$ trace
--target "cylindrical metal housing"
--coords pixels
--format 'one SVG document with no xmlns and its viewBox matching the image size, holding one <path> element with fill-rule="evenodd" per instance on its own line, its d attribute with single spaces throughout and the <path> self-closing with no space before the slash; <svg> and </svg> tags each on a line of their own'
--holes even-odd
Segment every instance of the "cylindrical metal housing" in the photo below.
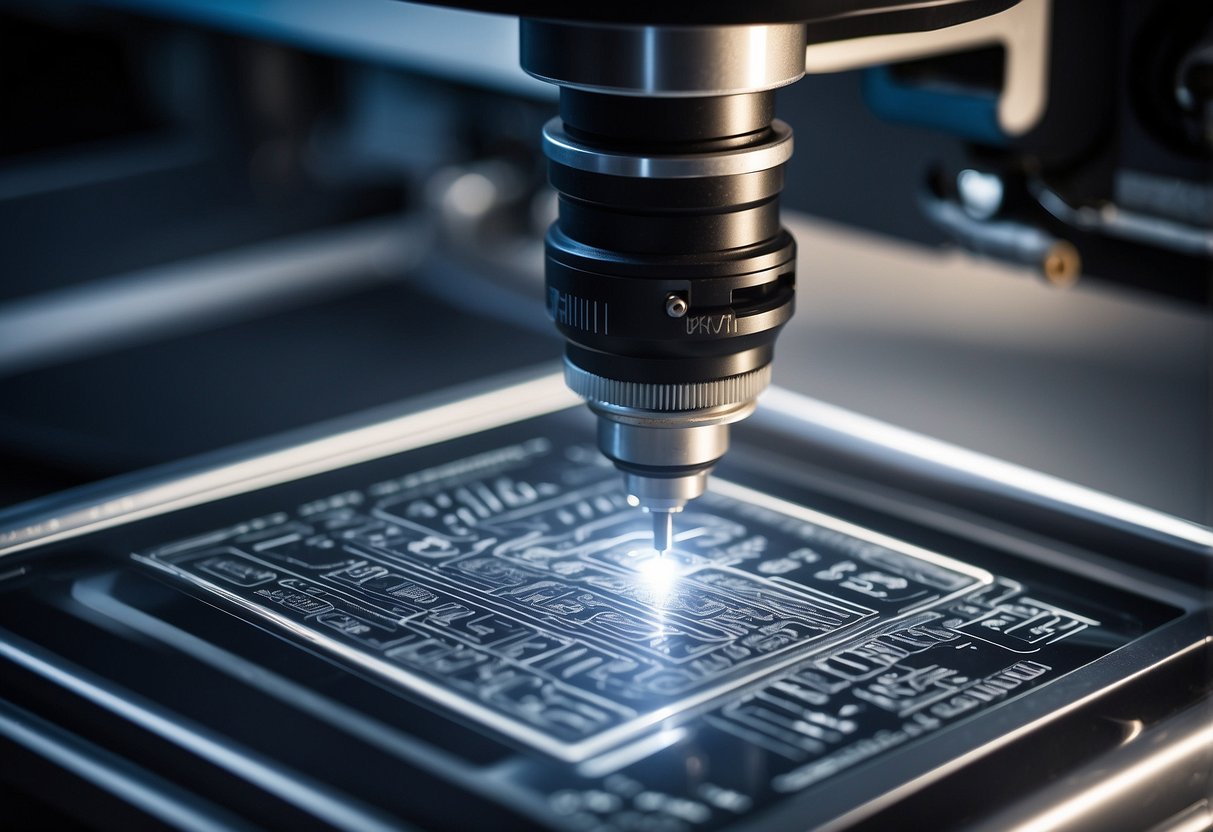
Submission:
<svg viewBox="0 0 1213 832">
<path fill-rule="evenodd" d="M 722 26 L 641 26 L 524 19 L 520 27 L 522 68 L 537 78 L 569 88 L 614 94 L 701 97 L 770 90 L 793 82 L 803 76 L 807 29 L 802 23 L 757 24 Z"/>
<path fill-rule="evenodd" d="M 749 414 L 758 393 L 768 384 L 775 337 L 793 312 L 795 244 L 778 219 L 784 167 L 792 152 L 791 128 L 774 118 L 773 89 L 802 75 L 804 30 L 798 25 L 692 27 L 596 26 L 548 21 L 524 21 L 522 61 L 527 72 L 562 85 L 560 117 L 546 125 L 543 137 L 551 181 L 559 195 L 559 217 L 546 238 L 547 307 L 566 340 L 567 380 L 600 417 L 599 446 L 625 473 L 629 491 L 649 511 L 674 512 L 705 488 L 706 476 L 728 447 L 728 424 Z"/>
<path fill-rule="evenodd" d="M 547 237 L 547 296 L 549 313 L 569 342 L 567 356 L 574 365 L 604 378 L 641 384 L 701 384 L 752 372 L 770 363 L 775 335 L 792 313 L 794 291 L 794 242 L 779 224 L 778 198 L 783 184 L 782 167 L 791 154 L 791 129 L 769 118 L 769 93 L 739 95 L 749 101 L 676 100 L 699 119 L 693 129 L 674 119 L 664 134 L 654 130 L 643 150 L 627 137 L 590 132 L 586 125 L 554 120 L 544 131 L 544 145 L 550 161 L 550 177 L 560 196 L 560 216 Z M 582 121 L 595 127 L 595 98 L 620 117 L 631 103 L 646 111 L 650 101 L 562 90 L 566 115 L 591 114 Z M 707 138 L 703 123 L 715 120 L 746 133 Z M 684 312 L 676 317 L 666 312 L 670 297 L 682 300 Z"/>
</svg>

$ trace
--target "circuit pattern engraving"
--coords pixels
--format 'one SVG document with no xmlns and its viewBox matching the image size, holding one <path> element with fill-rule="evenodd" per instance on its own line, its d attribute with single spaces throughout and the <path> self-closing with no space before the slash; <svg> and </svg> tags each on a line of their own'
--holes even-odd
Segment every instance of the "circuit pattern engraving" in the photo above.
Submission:
<svg viewBox="0 0 1213 832">
<path fill-rule="evenodd" d="M 137 555 L 137 559 L 164 569 L 457 714 L 566 761 L 580 761 L 706 706 L 725 693 L 827 650 L 889 628 L 992 584 L 993 577 L 983 571 L 725 484 L 680 517 L 675 548 L 662 559 L 648 547 L 648 523 L 624 502 L 616 476 L 588 446 L 559 447 L 539 438 L 321 500 Z M 761 735 L 767 715 L 745 700 L 720 717 Z M 1032 623 L 1026 618 L 996 631 L 977 623 L 973 637 L 1013 639 Z M 882 672 L 890 667 L 875 640 L 854 647 Z M 823 660 L 851 666 L 847 657 Z"/>
</svg>

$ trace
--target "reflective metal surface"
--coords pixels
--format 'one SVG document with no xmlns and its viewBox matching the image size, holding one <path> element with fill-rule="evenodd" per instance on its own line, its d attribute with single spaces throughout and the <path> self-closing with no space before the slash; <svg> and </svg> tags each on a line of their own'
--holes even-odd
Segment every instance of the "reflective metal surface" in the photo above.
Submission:
<svg viewBox="0 0 1213 832">
<path fill-rule="evenodd" d="M 165 799 L 123 798 L 151 816 L 199 829 L 235 815 L 253 827 L 320 822 L 333 827 L 702 829 L 835 827 L 929 817 L 938 828 L 985 815 L 1063 771 L 1156 736 L 1168 713 L 1199 701 L 1208 621 L 1199 592 L 1087 568 L 1034 533 L 1048 560 L 1030 560 L 996 535 L 949 532 L 885 494 L 884 510 L 808 486 L 806 447 L 759 417 L 743 428 L 716 484 L 681 521 L 670 553 L 654 558 L 644 518 L 629 511 L 616 476 L 594 447 L 593 419 L 549 376 L 271 453 L 147 490 L 127 489 L 128 516 L 101 517 L 108 528 L 55 530 L 50 516 L 11 549 L 0 584 L 0 658 L 6 680 L 0 738 L 23 749 L 111 747 L 124 756 L 127 778 Z M 764 449 L 772 444 L 797 465 L 772 465 Z"/>
<path fill-rule="evenodd" d="M 708 26 L 637 26 L 586 24 L 559 21 L 523 19 L 520 28 L 522 66 L 530 75 L 565 87 L 618 94 L 676 96 L 726 95 L 766 90 L 790 84 L 804 75 L 804 53 L 807 35 L 803 24 Z"/>
<path fill-rule="evenodd" d="M 774 670 L 859 634 L 907 632 L 941 616 L 924 614 L 994 581 L 990 574 L 724 483 L 681 522 L 675 549 L 659 558 L 608 467 L 594 463 L 594 447 L 536 438 L 306 505 L 298 510 L 139 552 L 135 558 L 201 587 L 309 641 L 479 724 L 570 762 L 583 762 L 661 726 L 670 727 L 689 711 Z M 1079 632 L 1096 622 L 1061 614 L 1047 626 L 1048 640 Z M 1013 642 L 1032 625 L 1043 627 L 1029 615 L 1006 626 Z M 759 558 L 766 549 L 784 554 L 776 560 Z M 801 569 L 799 581 L 779 576 Z"/>
<path fill-rule="evenodd" d="M 248 448 L 247 459 L 233 462 L 229 453 L 197 461 L 185 471 L 176 466 L 135 476 L 130 484 L 107 483 L 100 490 L 105 499 L 97 500 L 89 496 L 92 489 L 81 489 L 79 494 L 14 508 L 3 513 L 5 522 L 0 533 L 0 557 L 37 545 L 73 537 L 92 531 L 270 485 L 282 483 L 345 464 L 355 464 L 390 453 L 457 436 L 516 417 L 549 412 L 577 401 L 556 377 L 545 376 L 503 391 L 493 391 L 432 410 L 344 430 L 282 448 L 280 443 L 268 453 Z"/>
<path fill-rule="evenodd" d="M 630 502 L 651 513 L 665 513 L 665 518 L 654 517 L 654 546 L 663 551 L 669 547 L 668 536 L 672 534 L 670 514 L 681 512 L 689 502 L 701 496 L 707 487 L 708 475 L 728 450 L 730 426 L 750 415 L 754 410 L 756 402 L 752 399 L 699 409 L 666 411 L 619 406 L 592 399 L 587 403 L 598 418 L 597 433 L 598 449 L 624 473 L 625 487 Z"/>
<path fill-rule="evenodd" d="M 792 131 L 785 122 L 773 120 L 770 137 L 762 143 L 740 148 L 688 155 L 633 154 L 607 151 L 582 144 L 568 135 L 558 118 L 545 125 L 543 132 L 543 152 L 553 162 L 587 172 L 637 178 L 674 179 L 741 175 L 769 170 L 784 164 L 791 158 L 793 151 Z"/>
</svg>

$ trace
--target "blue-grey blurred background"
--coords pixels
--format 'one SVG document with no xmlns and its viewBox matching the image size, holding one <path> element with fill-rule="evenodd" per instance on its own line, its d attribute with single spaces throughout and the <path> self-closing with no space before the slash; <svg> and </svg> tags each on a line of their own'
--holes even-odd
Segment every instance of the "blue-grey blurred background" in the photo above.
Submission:
<svg viewBox="0 0 1213 832">
<path fill-rule="evenodd" d="M 6 2 L 0 8 L 0 494 L 2 505 L 559 357 L 561 347 L 542 309 L 542 234 L 556 212 L 538 151 L 539 127 L 555 113 L 555 91 L 518 70 L 516 20 L 383 0 Z M 967 254 L 921 211 L 920 194 L 930 172 L 971 164 L 972 143 L 945 130 L 884 120 L 869 105 L 864 72 L 810 76 L 779 94 L 778 113 L 795 128 L 797 146 L 782 204 L 800 246 L 798 314 L 779 342 L 775 381 L 810 396 L 1188 518 L 1210 521 L 1211 323 L 1207 305 L 1084 276 L 1073 288 L 1055 289 L 1027 267 Z M 1170 265 L 1135 265 L 1138 282 L 1164 284 Z"/>
</svg>

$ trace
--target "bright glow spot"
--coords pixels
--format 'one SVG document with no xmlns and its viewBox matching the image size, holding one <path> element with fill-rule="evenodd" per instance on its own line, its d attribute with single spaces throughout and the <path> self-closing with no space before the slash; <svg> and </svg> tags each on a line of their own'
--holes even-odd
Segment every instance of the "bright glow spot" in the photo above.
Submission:
<svg viewBox="0 0 1213 832">
<path fill-rule="evenodd" d="M 679 573 L 679 567 L 673 558 L 664 557 L 650 549 L 651 555 L 638 564 L 637 571 L 643 586 L 648 592 L 655 607 L 662 608 L 678 583 Z"/>
<path fill-rule="evenodd" d="M 482 174 L 474 172 L 468 172 L 458 177 L 450 186 L 445 196 L 444 201 L 448 209 L 464 217 L 475 218 L 484 214 L 493 207 L 497 199 L 498 189 L 492 181 Z"/>
<path fill-rule="evenodd" d="M 964 209 L 975 218 L 983 220 L 993 217 L 998 211 L 1003 201 L 1003 185 L 998 176 L 966 168 L 957 176 L 957 184 Z"/>
<path fill-rule="evenodd" d="M 660 556 L 654 555 L 641 564 L 638 571 L 649 580 L 666 582 L 674 580 L 678 577 L 677 565 L 673 559 Z"/>
<path fill-rule="evenodd" d="M 634 507 L 639 506 L 640 502 L 639 498 L 637 496 L 629 494 L 626 498 L 626 501 L 629 506 Z"/>
</svg>

